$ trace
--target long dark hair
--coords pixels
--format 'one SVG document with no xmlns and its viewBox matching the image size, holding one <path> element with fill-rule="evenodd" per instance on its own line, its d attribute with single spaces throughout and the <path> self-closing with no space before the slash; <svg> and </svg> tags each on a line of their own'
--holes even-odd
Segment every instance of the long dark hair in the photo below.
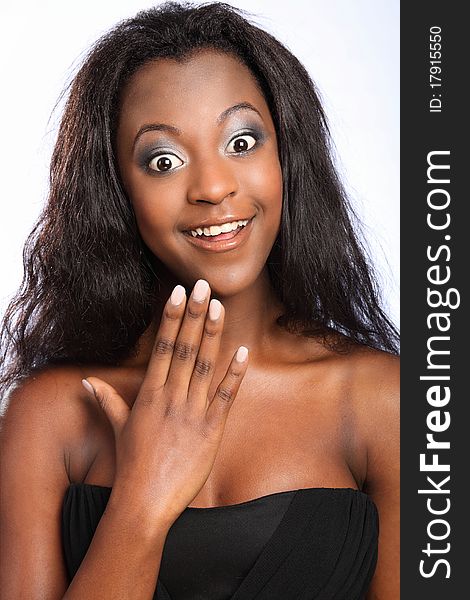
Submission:
<svg viewBox="0 0 470 600">
<path fill-rule="evenodd" d="M 51 163 L 49 200 L 24 246 L 24 282 L 6 310 L 1 336 L 4 367 L 0 385 L 48 364 L 93 362 L 113 365 L 135 352 L 139 338 L 151 322 L 158 285 L 154 258 L 141 238 L 129 200 L 120 181 L 113 144 L 119 109 L 120 93 L 130 76 L 146 62 L 163 57 L 183 59 L 198 49 L 212 48 L 237 56 L 254 74 L 266 98 L 277 132 L 284 187 L 281 229 L 267 262 L 272 284 L 286 310 L 277 322 L 291 332 L 332 340 L 328 332 L 340 332 L 339 339 L 397 353 L 397 331 L 380 306 L 376 283 L 367 256 L 351 224 L 352 212 L 332 162 L 328 126 L 314 86 L 304 67 L 279 41 L 247 20 L 239 10 L 221 2 L 197 6 L 170 2 L 140 13 L 119 24 L 95 43 L 71 85 Z"/>
</svg>

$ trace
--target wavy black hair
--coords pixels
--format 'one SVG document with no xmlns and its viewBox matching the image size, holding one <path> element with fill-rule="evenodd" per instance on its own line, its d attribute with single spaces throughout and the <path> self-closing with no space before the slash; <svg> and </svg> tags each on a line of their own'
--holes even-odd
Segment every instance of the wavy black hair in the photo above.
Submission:
<svg viewBox="0 0 470 600">
<path fill-rule="evenodd" d="M 315 87 L 304 67 L 278 40 L 246 19 L 245 13 L 224 3 L 196 4 L 168 2 L 120 23 L 94 44 L 72 82 L 51 160 L 49 200 L 26 242 L 23 255 L 24 277 L 20 288 L 6 310 L 1 334 L 3 363 L 2 386 L 47 364 L 92 362 L 113 365 L 135 353 L 138 340 L 152 320 L 158 286 L 154 257 L 140 237 L 133 211 L 120 180 L 113 144 L 119 111 L 120 93 L 132 74 L 147 62 L 163 57 L 183 60 L 200 49 L 215 49 L 235 56 L 251 70 L 265 96 L 276 128 L 283 179 L 283 203 L 280 231 L 267 262 L 271 283 L 285 309 L 277 322 L 291 332 L 331 340 L 330 332 L 339 332 L 339 339 L 397 353 L 398 333 L 381 307 L 377 285 L 365 251 L 352 225 L 353 214 L 334 167 L 327 123 Z"/>
</svg>

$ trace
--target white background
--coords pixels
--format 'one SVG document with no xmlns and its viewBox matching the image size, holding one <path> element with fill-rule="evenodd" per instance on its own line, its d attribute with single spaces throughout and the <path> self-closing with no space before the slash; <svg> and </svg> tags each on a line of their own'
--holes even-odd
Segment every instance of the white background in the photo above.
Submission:
<svg viewBox="0 0 470 600">
<path fill-rule="evenodd" d="M 386 308 L 397 325 L 399 318 L 399 0 L 232 0 L 231 4 L 254 13 L 256 23 L 271 32 L 303 62 L 319 89 L 329 120 L 337 152 L 337 164 L 354 206 L 364 225 L 364 232 L 379 274 Z M 1 274 L 0 283 L 0 314 L 22 280 L 22 245 L 40 211 L 47 193 L 48 165 L 61 111 L 52 112 L 65 83 L 72 77 L 85 51 L 93 41 L 118 21 L 157 3 L 132 0 L 61 2 L 57 0 L 26 1 L 1 5 L 0 67 L 1 83 L 0 105 L 1 125 L 0 161 L 1 176 L 0 231 Z"/>
</svg>

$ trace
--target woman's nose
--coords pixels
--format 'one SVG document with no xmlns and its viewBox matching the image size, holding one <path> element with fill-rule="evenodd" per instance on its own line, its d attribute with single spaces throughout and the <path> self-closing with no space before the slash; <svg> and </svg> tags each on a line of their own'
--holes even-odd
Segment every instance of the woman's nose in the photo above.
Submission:
<svg viewBox="0 0 470 600">
<path fill-rule="evenodd" d="M 235 194 L 237 190 L 237 181 L 228 159 L 225 157 L 216 157 L 218 158 L 207 159 L 197 163 L 192 166 L 192 171 L 187 193 L 188 201 L 192 203 L 203 202 L 207 202 L 217 204 L 223 201 L 227 196 Z"/>
</svg>

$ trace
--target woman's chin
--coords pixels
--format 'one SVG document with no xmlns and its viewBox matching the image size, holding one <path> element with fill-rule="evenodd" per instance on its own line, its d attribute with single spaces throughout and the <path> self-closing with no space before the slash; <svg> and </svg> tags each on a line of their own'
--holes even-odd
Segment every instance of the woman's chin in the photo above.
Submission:
<svg viewBox="0 0 470 600">
<path fill-rule="evenodd" d="M 248 271 L 233 271 L 221 273 L 215 273 L 203 272 L 194 279 L 194 283 L 199 279 L 205 279 L 209 283 L 211 290 L 211 296 L 219 299 L 222 301 L 248 294 L 252 300 L 254 291 L 258 286 L 263 287 L 267 284 L 268 280 L 267 272 L 262 268 L 259 270 L 252 268 Z"/>
</svg>

